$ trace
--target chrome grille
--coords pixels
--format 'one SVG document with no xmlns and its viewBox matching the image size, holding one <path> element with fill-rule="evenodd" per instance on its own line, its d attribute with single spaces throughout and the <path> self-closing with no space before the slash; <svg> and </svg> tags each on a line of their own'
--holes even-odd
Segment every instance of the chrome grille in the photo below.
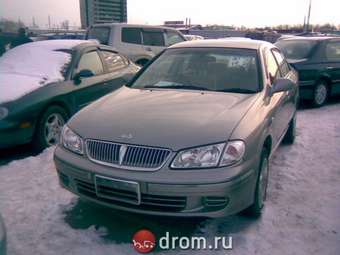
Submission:
<svg viewBox="0 0 340 255">
<path fill-rule="evenodd" d="M 170 155 L 171 151 L 167 149 L 148 147 L 133 145 L 128 145 L 109 142 L 94 140 L 87 140 L 86 143 L 87 152 L 89 159 L 97 163 L 101 164 L 108 165 L 120 168 L 136 170 L 155 170 L 160 168 L 165 162 Z"/>
</svg>

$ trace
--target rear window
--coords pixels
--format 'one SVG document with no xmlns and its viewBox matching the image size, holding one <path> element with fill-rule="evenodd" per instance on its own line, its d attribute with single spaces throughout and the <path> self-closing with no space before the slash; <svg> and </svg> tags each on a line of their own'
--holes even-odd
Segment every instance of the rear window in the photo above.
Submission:
<svg viewBox="0 0 340 255">
<path fill-rule="evenodd" d="M 122 28 L 122 42 L 136 44 L 141 44 L 141 29 L 139 28 Z"/>
<path fill-rule="evenodd" d="M 95 39 L 99 41 L 102 44 L 108 45 L 109 44 L 110 28 L 108 27 L 93 27 L 91 28 L 90 28 L 87 35 L 87 39 Z"/>
<path fill-rule="evenodd" d="M 305 59 L 309 57 L 313 48 L 314 48 L 317 43 L 316 41 L 302 40 L 283 40 L 276 43 L 276 46 L 282 51 L 286 58 L 291 59 Z"/>
<path fill-rule="evenodd" d="M 114 72 L 123 68 L 127 66 L 127 61 L 117 54 L 109 51 L 102 51 L 103 56 L 109 72 Z"/>
</svg>

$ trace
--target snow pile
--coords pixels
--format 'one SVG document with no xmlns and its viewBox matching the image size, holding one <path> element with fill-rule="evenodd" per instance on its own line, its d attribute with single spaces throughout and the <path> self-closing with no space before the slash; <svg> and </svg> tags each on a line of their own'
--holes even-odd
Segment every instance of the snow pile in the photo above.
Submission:
<svg viewBox="0 0 340 255">
<path fill-rule="evenodd" d="M 15 100 L 47 84 L 64 80 L 63 73 L 62 73 L 65 67 L 71 60 L 71 54 L 59 50 L 69 50 L 85 41 L 77 40 L 53 40 L 51 41 L 42 41 L 25 44 L 10 50 L 0 57 L 0 104 L 6 102 Z"/>
<path fill-rule="evenodd" d="M 60 189 L 52 160 L 53 148 L 46 151 L 38 156 L 16 161 L 0 167 L 0 210 L 7 224 L 9 255 L 25 255 L 42 254 L 47 255 L 70 254 L 78 255 L 137 254 L 132 248 L 131 237 L 137 230 L 148 228 L 159 236 L 168 231 L 174 236 L 204 236 L 211 240 L 215 236 L 233 236 L 233 251 L 178 251 L 162 252 L 158 254 L 225 254 L 250 255 L 254 254 L 269 255 L 308 255 L 312 254 L 337 255 L 340 249 L 340 185 L 340 135 L 339 104 L 316 109 L 298 111 L 298 130 L 296 143 L 292 146 L 281 146 L 271 162 L 270 183 L 267 203 L 263 216 L 257 220 L 238 215 L 214 220 L 183 219 L 151 217 L 120 212 L 83 202 L 67 191 Z"/>
</svg>

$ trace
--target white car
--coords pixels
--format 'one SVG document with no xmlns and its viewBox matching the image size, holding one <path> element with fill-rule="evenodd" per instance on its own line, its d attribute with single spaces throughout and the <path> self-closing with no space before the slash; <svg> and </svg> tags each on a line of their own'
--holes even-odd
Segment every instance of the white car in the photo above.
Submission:
<svg viewBox="0 0 340 255">
<path fill-rule="evenodd" d="M 135 25 L 120 23 L 109 23 L 107 24 L 98 24 L 90 27 L 87 32 L 86 39 L 93 39 L 97 40 L 102 44 L 108 45 L 113 47 L 120 53 L 126 56 L 137 64 L 144 65 L 163 50 L 169 46 L 186 40 L 182 34 L 175 29 L 171 28 L 145 25 Z"/>
</svg>

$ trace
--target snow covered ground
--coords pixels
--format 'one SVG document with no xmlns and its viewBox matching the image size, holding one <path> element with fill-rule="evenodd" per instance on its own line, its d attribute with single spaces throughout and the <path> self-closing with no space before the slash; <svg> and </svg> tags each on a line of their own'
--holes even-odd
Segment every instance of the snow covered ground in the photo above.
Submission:
<svg viewBox="0 0 340 255">
<path fill-rule="evenodd" d="M 210 252 L 214 254 L 228 254 L 247 255 L 251 254 L 272 255 L 308 255 L 313 254 L 340 255 L 340 109 L 340 104 L 333 104 L 320 109 L 310 109 L 300 110 L 298 114 L 298 136 L 294 146 L 280 146 L 271 163 L 270 183 L 267 203 L 263 217 L 256 221 L 239 215 L 215 220 L 148 217 L 114 211 L 79 200 L 73 195 L 59 187 L 52 160 L 53 148 L 47 150 L 38 156 L 15 161 L 0 168 L 0 210 L 4 217 L 7 225 L 9 255 L 66 254 L 84 255 L 91 254 L 105 255 L 110 254 L 136 254 L 131 245 L 132 235 L 142 228 L 148 228 L 159 236 L 168 231 L 174 236 L 203 235 L 209 239 L 216 236 L 233 236 L 233 251 Z M 172 251 L 167 254 L 211 254 L 206 251 Z"/>
</svg>

